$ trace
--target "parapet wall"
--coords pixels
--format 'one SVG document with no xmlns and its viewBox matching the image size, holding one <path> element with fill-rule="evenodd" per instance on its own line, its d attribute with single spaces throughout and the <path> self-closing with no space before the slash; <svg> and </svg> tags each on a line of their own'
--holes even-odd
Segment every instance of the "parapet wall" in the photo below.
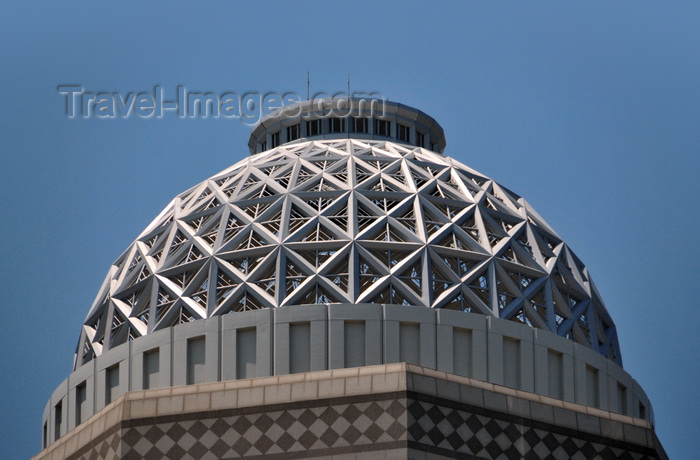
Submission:
<svg viewBox="0 0 700 460">
<path fill-rule="evenodd" d="M 127 392 L 206 383 L 405 362 L 591 408 L 647 420 L 653 424 L 653 416 L 648 398 L 636 381 L 620 367 L 592 350 L 549 332 L 498 318 L 447 310 L 368 304 L 335 304 L 286 307 L 234 313 L 191 322 L 145 336 L 116 347 L 77 369 L 54 392 L 44 411 L 42 444 L 45 448 Z"/>
</svg>

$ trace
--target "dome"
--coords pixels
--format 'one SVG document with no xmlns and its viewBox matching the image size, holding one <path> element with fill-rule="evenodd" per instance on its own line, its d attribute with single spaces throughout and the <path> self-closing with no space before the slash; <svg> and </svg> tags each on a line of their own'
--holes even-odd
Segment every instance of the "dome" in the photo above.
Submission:
<svg viewBox="0 0 700 460">
<path fill-rule="evenodd" d="M 81 328 L 72 373 L 53 391 L 42 416 L 42 446 L 63 457 L 121 448 L 123 458 L 181 455 L 185 445 L 199 459 L 205 450 L 262 456 L 276 452 L 330 452 L 337 440 L 345 455 L 357 439 L 374 448 L 419 443 L 463 453 L 453 442 L 462 431 L 470 440 L 461 441 L 476 456 L 493 456 L 496 439 L 505 440 L 503 450 L 517 445 L 541 455 L 527 433 L 517 434 L 528 442 L 515 442 L 501 422 L 537 428 L 547 440 L 557 432 L 570 458 L 575 438 L 585 453 L 591 436 L 634 453 L 660 449 L 653 433 L 653 411 L 648 396 L 622 366 L 615 326 L 584 264 L 524 199 L 484 175 L 443 154 L 447 142 L 438 122 L 417 109 L 384 100 L 381 107 L 351 101 L 306 101 L 271 114 L 252 130 L 248 145 L 251 155 L 176 197 L 112 264 Z M 484 447 L 469 446 L 483 438 L 471 422 L 483 416 L 479 423 L 494 440 Z M 332 429 L 332 409 L 349 417 Z M 387 430 L 387 444 L 377 443 L 378 430 Z M 356 403 L 363 409 L 345 411 Z"/>
<path fill-rule="evenodd" d="M 74 365 L 75 369 L 121 343 L 184 323 L 245 310 L 324 304 L 377 304 L 416 306 L 498 317 L 556 333 L 593 350 L 621 365 L 615 326 L 583 263 L 524 199 L 475 170 L 437 152 L 396 140 L 372 138 L 312 138 L 306 136 L 254 154 L 177 196 L 110 267 L 109 272 L 82 326 Z"/>
</svg>

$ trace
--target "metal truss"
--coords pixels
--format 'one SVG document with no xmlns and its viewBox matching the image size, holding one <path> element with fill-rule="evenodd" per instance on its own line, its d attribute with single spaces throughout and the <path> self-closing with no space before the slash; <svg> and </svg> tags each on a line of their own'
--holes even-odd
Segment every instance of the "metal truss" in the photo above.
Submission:
<svg viewBox="0 0 700 460">
<path fill-rule="evenodd" d="M 126 341 L 185 322 L 240 311 L 295 305 L 345 303 L 372 303 L 443 308 L 504 318 L 550 331 L 585 345 L 621 365 L 616 329 L 583 263 L 525 200 L 486 177 L 455 160 L 427 150 L 390 142 L 343 139 L 286 144 L 245 159 L 175 198 L 113 264 L 82 327 L 74 368 Z"/>
</svg>

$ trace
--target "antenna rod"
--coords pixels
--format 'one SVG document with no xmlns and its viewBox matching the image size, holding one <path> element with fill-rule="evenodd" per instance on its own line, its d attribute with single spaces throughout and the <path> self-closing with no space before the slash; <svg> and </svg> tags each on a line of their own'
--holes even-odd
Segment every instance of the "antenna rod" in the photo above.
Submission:
<svg viewBox="0 0 700 460">
<path fill-rule="evenodd" d="M 350 92 L 350 75 L 348 72 L 347 79 L 347 86 L 348 106 L 350 116 L 352 114 Z M 350 126 L 346 127 L 347 131 L 348 138 L 350 138 Z M 351 120 L 348 116 L 348 121 L 350 122 Z"/>
<path fill-rule="evenodd" d="M 310 100 L 310 74 L 308 70 L 307 71 L 307 101 Z"/>
</svg>

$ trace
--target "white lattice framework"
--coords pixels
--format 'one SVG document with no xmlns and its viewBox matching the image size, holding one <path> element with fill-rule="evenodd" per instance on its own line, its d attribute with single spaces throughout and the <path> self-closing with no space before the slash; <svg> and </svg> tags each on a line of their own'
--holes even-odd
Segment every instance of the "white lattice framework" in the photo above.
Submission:
<svg viewBox="0 0 700 460">
<path fill-rule="evenodd" d="M 583 263 L 524 199 L 457 161 L 427 150 L 390 142 L 346 139 L 287 144 L 245 159 L 175 198 L 111 267 L 82 328 L 75 360 L 76 368 L 105 351 L 134 338 L 181 323 L 233 312 L 283 306 L 332 303 L 379 303 L 443 308 L 500 317 L 548 330 L 591 348 L 621 365 L 615 327 Z"/>
</svg>

